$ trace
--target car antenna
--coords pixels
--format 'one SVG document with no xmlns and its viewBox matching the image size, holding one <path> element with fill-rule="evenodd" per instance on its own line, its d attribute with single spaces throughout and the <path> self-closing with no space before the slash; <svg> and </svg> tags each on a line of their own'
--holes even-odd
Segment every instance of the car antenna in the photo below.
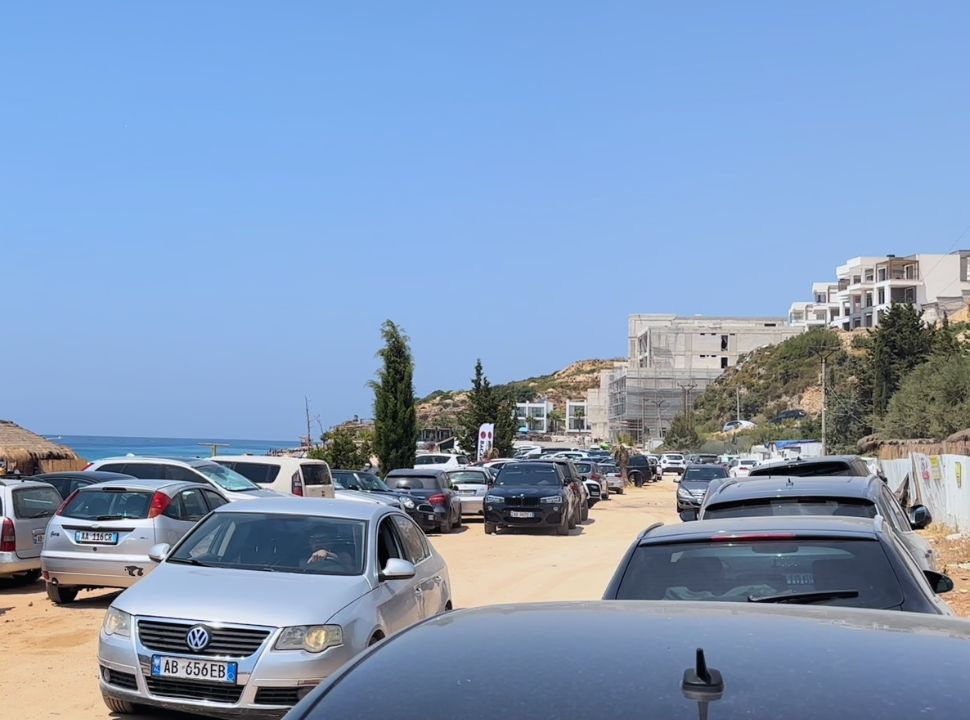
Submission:
<svg viewBox="0 0 970 720">
<path fill-rule="evenodd" d="M 724 690 L 724 682 L 720 672 L 713 668 L 708 668 L 703 649 L 699 647 L 696 651 L 695 668 L 685 670 L 682 685 L 682 690 L 685 698 L 698 703 L 699 720 L 707 720 L 708 714 L 708 704 L 722 698 Z"/>
</svg>

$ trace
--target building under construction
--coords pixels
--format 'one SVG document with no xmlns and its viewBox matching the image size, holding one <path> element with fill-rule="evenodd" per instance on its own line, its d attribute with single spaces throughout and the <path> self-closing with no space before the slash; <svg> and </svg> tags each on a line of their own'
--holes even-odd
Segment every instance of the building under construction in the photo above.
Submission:
<svg viewBox="0 0 970 720">
<path fill-rule="evenodd" d="M 674 416 L 692 411 L 694 398 L 729 367 L 736 365 L 739 357 L 756 349 L 778 343 L 801 332 L 803 328 L 790 326 L 785 318 L 681 317 L 670 315 L 631 315 L 629 319 L 629 353 L 627 363 L 608 371 L 608 421 L 611 440 L 623 435 L 630 437 L 639 445 L 662 440 Z"/>
</svg>

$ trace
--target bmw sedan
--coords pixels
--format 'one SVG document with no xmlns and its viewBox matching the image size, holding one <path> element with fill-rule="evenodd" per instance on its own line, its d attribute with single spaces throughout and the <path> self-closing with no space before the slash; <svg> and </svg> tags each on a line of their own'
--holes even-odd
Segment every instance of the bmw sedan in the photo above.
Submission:
<svg viewBox="0 0 970 720">
<path fill-rule="evenodd" d="M 100 686 L 106 705 L 115 713 L 133 713 L 139 705 L 225 717 L 278 717 L 359 652 L 421 620 L 451 609 L 450 582 L 446 565 L 418 527 L 405 513 L 380 504 L 321 499 L 288 498 L 234 503 L 218 508 L 172 549 L 167 544 L 154 547 L 151 555 L 160 563 L 150 576 L 115 599 L 106 613 L 99 642 Z"/>
</svg>

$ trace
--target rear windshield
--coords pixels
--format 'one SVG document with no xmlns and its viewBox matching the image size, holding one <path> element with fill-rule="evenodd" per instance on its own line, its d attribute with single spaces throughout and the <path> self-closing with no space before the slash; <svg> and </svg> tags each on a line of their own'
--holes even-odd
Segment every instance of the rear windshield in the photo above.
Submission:
<svg viewBox="0 0 970 720">
<path fill-rule="evenodd" d="M 40 486 L 14 489 L 12 494 L 14 517 L 22 519 L 37 519 L 53 516 L 62 502 L 61 496 L 54 488 Z"/>
<path fill-rule="evenodd" d="M 896 607 L 903 602 L 902 592 L 889 561 L 879 542 L 871 540 L 800 538 L 789 540 L 752 540 L 748 541 L 677 543 L 640 546 L 636 549 L 625 572 L 618 591 L 619 599 L 717 601 L 742 602 L 788 594 L 833 591 L 851 591 L 857 593 L 855 597 L 818 599 L 813 604 L 884 609 Z"/>
<path fill-rule="evenodd" d="M 467 471 L 452 473 L 450 477 L 453 483 L 460 484 L 477 484 L 482 485 L 487 484 L 489 476 L 488 473 L 478 472 Z"/>
<path fill-rule="evenodd" d="M 832 476 L 861 476 L 869 475 L 867 469 L 863 471 L 844 461 L 827 461 L 821 462 L 795 463 L 791 464 L 761 467 L 751 471 L 750 476 L 781 475 L 799 477 Z"/>
<path fill-rule="evenodd" d="M 729 477 L 726 469 L 721 466 L 712 465 L 703 467 L 688 467 L 683 475 L 682 482 L 709 482 L 714 479 Z"/>
<path fill-rule="evenodd" d="M 450 458 L 449 456 L 437 455 L 424 455 L 420 456 L 417 456 L 415 460 L 415 466 L 435 464 L 445 464 L 449 462 Z"/>
<path fill-rule="evenodd" d="M 877 515 L 877 507 L 869 500 L 850 498 L 755 498 L 742 501 L 708 506 L 703 513 L 704 519 L 774 516 L 808 515 L 817 516 L 822 515 L 873 518 Z"/>
<path fill-rule="evenodd" d="M 327 466 L 322 464 L 312 464 L 308 463 L 301 466 L 305 486 L 311 486 L 332 485 L 332 478 Z"/>
<path fill-rule="evenodd" d="M 593 468 L 592 463 L 584 462 L 576 462 L 575 466 L 578 472 L 583 473 L 591 473 Z"/>
<path fill-rule="evenodd" d="M 272 484 L 277 478 L 281 469 L 279 465 L 273 464 L 231 461 L 218 461 L 218 464 L 223 465 L 242 475 L 251 481 L 258 484 Z"/>
<path fill-rule="evenodd" d="M 91 520 L 138 519 L 148 518 L 153 493 L 149 491 L 117 489 L 82 490 L 78 492 L 66 506 L 62 515 L 71 518 Z"/>
<path fill-rule="evenodd" d="M 439 488 L 437 478 L 433 476 L 389 476 L 385 478 L 385 482 L 390 488 L 411 489 L 435 489 Z"/>
<path fill-rule="evenodd" d="M 600 469 L 604 474 L 619 473 L 619 467 L 615 465 L 609 464 L 600 465 Z"/>
<path fill-rule="evenodd" d="M 683 455 L 675 454 L 667 454 L 662 457 L 664 457 L 669 460 L 678 461 L 680 461 L 684 459 Z"/>
<path fill-rule="evenodd" d="M 499 473 L 495 482 L 495 486 L 544 486 L 561 487 L 562 483 L 559 476 L 554 467 L 550 465 L 524 463 L 505 466 Z"/>
</svg>

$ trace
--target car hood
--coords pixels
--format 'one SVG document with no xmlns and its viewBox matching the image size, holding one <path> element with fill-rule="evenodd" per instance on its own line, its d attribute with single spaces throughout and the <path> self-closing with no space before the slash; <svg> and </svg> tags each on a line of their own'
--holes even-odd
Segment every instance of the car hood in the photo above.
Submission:
<svg viewBox="0 0 970 720">
<path fill-rule="evenodd" d="M 558 494 L 563 492 L 564 488 L 558 488 L 554 486 L 546 486 L 542 487 L 530 486 L 494 486 L 489 490 L 488 494 L 504 497 L 516 496 L 517 497 L 544 497 Z"/>
<path fill-rule="evenodd" d="M 117 597 L 111 605 L 128 613 L 203 622 L 219 622 L 274 626 L 283 626 L 325 623 L 337 612 L 372 589 L 366 576 L 337 576 L 279 573 L 219 568 L 209 568 L 163 563 L 149 575 Z"/>
<path fill-rule="evenodd" d="M 681 488 L 691 492 L 702 491 L 707 492 L 711 481 L 682 481 L 679 485 Z"/>
<path fill-rule="evenodd" d="M 335 499 L 383 505 L 399 508 L 400 504 L 397 497 L 386 494 L 367 493 L 358 491 L 340 489 L 334 491 L 334 495 Z"/>
<path fill-rule="evenodd" d="M 262 488 L 255 490 L 241 492 L 231 491 L 227 491 L 220 488 L 220 492 L 230 501 L 247 500 L 258 498 L 275 498 L 284 497 L 287 495 L 274 490 L 266 488 Z"/>
</svg>

